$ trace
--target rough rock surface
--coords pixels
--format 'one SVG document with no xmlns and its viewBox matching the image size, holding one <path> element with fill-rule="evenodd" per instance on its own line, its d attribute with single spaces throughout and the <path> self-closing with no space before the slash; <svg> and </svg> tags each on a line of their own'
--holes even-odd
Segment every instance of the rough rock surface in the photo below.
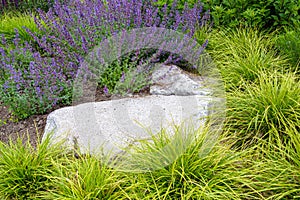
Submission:
<svg viewBox="0 0 300 200">
<path fill-rule="evenodd" d="M 196 95 L 209 95 L 210 91 L 206 88 L 204 88 L 204 78 L 200 76 L 187 72 L 174 65 L 157 65 L 157 66 L 152 75 L 152 84 L 150 87 L 150 94 L 155 95 L 177 95 L 181 96 Z"/>
<path fill-rule="evenodd" d="M 203 77 L 187 72 L 174 65 L 163 65 L 161 64 L 156 66 L 152 74 L 152 83 L 150 87 L 150 95 L 141 97 L 135 97 L 91 103 L 86 103 L 71 107 L 67 107 L 54 111 L 48 116 L 43 139 L 49 135 L 53 130 L 52 140 L 57 140 L 66 139 L 66 143 L 72 148 L 78 147 L 82 153 L 99 153 L 100 148 L 106 154 L 111 152 L 115 155 L 122 152 L 122 149 L 127 147 L 132 144 L 136 144 L 139 140 L 150 139 L 149 129 L 153 135 L 157 133 L 163 128 L 167 129 L 168 133 L 172 134 L 174 125 L 190 125 L 195 129 L 204 124 L 209 113 L 209 109 L 212 105 L 212 99 L 210 90 L 204 87 L 204 82 Z"/>
<path fill-rule="evenodd" d="M 43 139 L 53 130 L 53 140 L 67 139 L 67 144 L 71 147 L 77 145 L 82 153 L 98 153 L 101 148 L 105 154 L 111 152 L 114 154 L 121 153 L 123 148 L 142 139 L 150 139 L 149 130 L 154 134 L 158 133 L 162 127 L 172 134 L 172 128 L 176 125 L 182 125 L 182 121 L 193 128 L 197 128 L 205 123 L 205 118 L 208 114 L 208 107 L 210 106 L 211 98 L 206 96 L 197 95 L 191 96 L 174 96 L 150 95 L 150 96 L 134 98 L 127 98 L 116 100 L 81 104 L 73 107 L 68 107 L 62 108 L 51 113 L 48 117 Z"/>
</svg>

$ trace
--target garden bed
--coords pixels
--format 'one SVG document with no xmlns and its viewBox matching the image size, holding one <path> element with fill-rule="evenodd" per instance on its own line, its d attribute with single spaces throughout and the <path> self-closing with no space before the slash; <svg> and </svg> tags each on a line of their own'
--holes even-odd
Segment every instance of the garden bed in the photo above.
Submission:
<svg viewBox="0 0 300 200">
<path fill-rule="evenodd" d="M 58 105 L 53 108 L 44 114 L 30 116 L 29 118 L 17 121 L 12 119 L 14 119 L 13 115 L 9 112 L 8 108 L 0 102 L 0 117 L 1 121 L 0 126 L 0 141 L 7 143 L 11 140 L 16 141 L 16 139 L 20 137 L 23 138 L 23 143 L 29 140 L 32 146 L 36 147 L 37 142 L 41 141 L 46 124 L 47 116 L 53 111 L 60 108 L 64 107 L 64 105 Z M 123 98 L 122 96 L 118 95 L 109 95 L 105 94 L 98 88 L 95 95 L 95 101 L 97 102 Z M 145 89 L 141 91 L 137 94 L 134 94 L 134 96 L 142 96 L 149 95 L 149 88 L 145 88 Z"/>
<path fill-rule="evenodd" d="M 233 3 L 223 2 L 221 8 L 218 0 L 209 0 L 197 1 L 177 1 L 178 5 L 172 5 L 173 1 L 157 0 L 155 5 L 143 0 L 113 1 L 73 0 L 69 6 L 65 1 L 56 0 L 51 6 L 44 1 L 7 0 L 2 2 L 18 3 L 7 10 L 0 21 L 0 69 L 0 133 L 0 199 L 300 199 L 300 54 L 300 8 L 296 1 L 271 0 L 267 5 L 265 1 L 237 1 Z M 44 131 L 48 114 L 55 110 L 71 104 L 79 65 L 96 45 L 118 32 L 147 27 L 160 27 L 187 34 L 200 44 L 199 52 L 207 51 L 223 78 L 226 94 L 226 122 L 219 137 L 210 152 L 203 154 L 204 140 L 211 132 L 203 130 L 184 153 L 169 165 L 159 170 L 142 173 L 125 173 L 121 170 L 107 166 L 105 162 L 99 162 L 98 158 L 63 149 L 60 144 L 49 148 L 50 140 L 39 143 Z M 124 97 L 107 94 L 119 92 L 134 91 L 144 87 L 143 70 L 133 86 L 131 74 L 144 59 L 151 57 L 147 51 L 136 51 L 125 55 L 108 66 L 102 65 L 102 59 L 94 64 L 105 69 L 99 78 L 95 101 L 105 101 Z M 138 152 L 156 152 L 167 145 L 172 139 L 163 134 L 150 143 L 146 143 Z M 157 62 L 168 60 L 181 62 L 180 55 L 173 57 L 162 50 L 154 57 Z M 137 95 L 149 95 L 149 90 L 141 90 Z M 32 8 L 39 8 L 49 12 L 33 12 Z M 18 9 L 20 14 L 10 13 L 10 9 Z M 86 99 L 81 99 L 80 103 L 91 101 L 89 95 Z M 30 9 L 25 9 L 25 2 L 31 2 Z M 194 9 L 183 2 L 195 3 Z M 174 46 L 171 42 L 168 49 L 174 50 Z M 145 161 L 149 162 L 149 156 L 144 156 Z M 161 159 L 150 159 L 155 163 Z M 163 42 L 160 47 L 169 46 Z M 136 41 L 144 41 L 135 36 Z M 34 13 L 35 19 L 28 13 Z M 19 117 L 19 121 L 11 120 L 15 118 Z M 159 39 L 153 42 L 160 44 Z M 25 25 L 29 30 L 22 29 Z M 7 110 L 9 105 L 12 111 Z"/>
</svg>

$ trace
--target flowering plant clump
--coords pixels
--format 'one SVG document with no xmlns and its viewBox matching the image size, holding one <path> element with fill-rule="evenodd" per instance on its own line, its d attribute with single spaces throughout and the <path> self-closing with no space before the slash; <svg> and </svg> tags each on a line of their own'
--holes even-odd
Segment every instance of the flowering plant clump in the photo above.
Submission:
<svg viewBox="0 0 300 200">
<path fill-rule="evenodd" d="M 46 111 L 57 103 L 69 98 L 64 99 L 64 94 L 70 83 L 66 78 L 62 71 L 61 66 L 56 63 L 55 59 L 43 58 L 38 52 L 34 52 L 27 42 L 24 46 L 19 44 L 18 33 L 14 41 L 15 49 L 8 51 L 3 48 L 0 48 L 1 59 L 0 62 L 0 75 L 1 79 L 0 86 L 0 100 L 6 104 L 9 105 L 10 109 L 15 116 L 22 119 L 34 114 L 47 112 Z"/>
<path fill-rule="evenodd" d="M 39 45 L 48 55 L 65 59 L 65 65 L 67 66 L 69 61 L 77 64 L 82 61 L 83 57 L 92 49 L 104 39 L 107 38 L 121 30 L 146 27 L 158 27 L 181 31 L 186 33 L 191 37 L 193 36 L 197 27 L 205 25 L 209 17 L 208 13 L 202 14 L 202 7 L 200 3 L 196 4 L 193 9 L 186 7 L 183 11 L 179 12 L 176 8 L 176 1 L 170 10 L 167 6 L 160 9 L 152 5 L 151 1 L 133 0 L 115 0 L 106 2 L 102 1 L 87 0 L 85 1 L 76 0 L 62 5 L 58 1 L 48 13 L 40 12 L 40 19 L 36 19 L 38 25 L 45 21 L 47 25 L 49 34 L 38 38 L 36 35 L 35 38 Z M 40 25 L 40 29 L 44 30 L 44 26 Z M 76 69 L 70 69 L 74 72 Z"/>
<path fill-rule="evenodd" d="M 150 27 L 156 27 L 168 29 L 181 32 L 192 38 L 197 29 L 203 27 L 209 20 L 209 12 L 203 12 L 201 2 L 197 3 L 192 9 L 187 6 L 180 11 L 176 9 L 176 0 L 171 8 L 167 6 L 159 8 L 154 5 L 155 2 L 139 0 L 114 0 L 108 1 L 96 0 L 75 0 L 62 3 L 59 1 L 55 1 L 53 7 L 47 12 L 40 10 L 39 15 L 35 20 L 40 33 L 34 33 L 27 29 L 27 31 L 34 39 L 34 43 L 22 45 L 18 44 L 18 33 L 16 36 L 16 42 L 15 49 L 9 52 L 4 48 L 0 48 L 2 56 L 0 72 L 2 77 L 0 89 L 1 96 L 0 100 L 11 107 L 12 111 L 20 118 L 24 118 L 32 114 L 44 112 L 58 103 L 70 103 L 72 95 L 71 89 L 73 80 L 75 79 L 80 64 L 88 53 L 103 40 L 123 30 L 129 30 L 137 28 Z M 123 69 L 114 75 L 120 78 L 126 69 Z M 101 83 L 107 90 L 105 81 Z M 2 46 L 6 43 L 3 37 Z M 21 57 L 26 57 L 26 59 L 17 59 Z M 110 80 L 102 78 L 101 80 Z M 146 51 L 148 53 L 153 51 Z M 138 55 L 134 53 L 132 55 Z"/>
</svg>

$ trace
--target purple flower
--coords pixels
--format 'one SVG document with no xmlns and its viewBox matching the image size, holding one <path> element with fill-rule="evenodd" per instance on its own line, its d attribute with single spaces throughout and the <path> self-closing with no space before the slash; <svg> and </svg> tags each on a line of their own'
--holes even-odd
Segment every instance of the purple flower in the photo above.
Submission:
<svg viewBox="0 0 300 200">
<path fill-rule="evenodd" d="M 105 84 L 103 91 L 105 95 L 108 95 L 109 94 L 109 90 Z"/>
<path fill-rule="evenodd" d="M 7 91 L 5 90 L 9 89 L 9 81 L 5 81 L 5 83 L 3 85 L 4 90 Z"/>
<path fill-rule="evenodd" d="M 2 45 L 6 45 L 6 40 L 4 34 L 2 34 L 1 37 L 1 41 Z"/>
<path fill-rule="evenodd" d="M 120 81 L 123 83 L 125 80 L 125 74 L 123 70 L 122 75 Z"/>
<path fill-rule="evenodd" d="M 204 50 L 207 46 L 209 42 L 208 38 L 206 41 L 205 39 L 205 41 L 202 45 L 202 47 Z"/>
</svg>

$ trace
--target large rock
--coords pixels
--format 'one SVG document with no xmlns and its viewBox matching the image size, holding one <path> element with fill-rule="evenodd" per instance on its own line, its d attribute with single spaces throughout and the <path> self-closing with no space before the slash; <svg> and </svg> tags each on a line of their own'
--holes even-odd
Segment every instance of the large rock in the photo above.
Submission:
<svg viewBox="0 0 300 200">
<path fill-rule="evenodd" d="M 168 65 L 158 64 L 152 74 L 152 84 L 150 87 L 150 94 L 157 95 L 176 95 L 180 96 L 195 95 L 210 95 L 211 91 L 207 88 L 204 87 L 204 81 L 205 81 L 204 77 L 199 76 L 185 71 L 174 65 Z"/>
<path fill-rule="evenodd" d="M 209 114 L 208 110 L 211 104 L 211 97 L 199 95 L 189 96 L 174 96 L 150 95 L 145 97 L 127 98 L 116 100 L 79 104 L 81 105 L 62 108 L 55 111 L 48 115 L 47 122 L 43 139 L 53 131 L 52 141 L 57 141 L 62 139 L 66 139 L 66 144 L 72 147 L 79 146 L 81 153 L 98 153 L 101 148 L 105 154 L 111 152 L 115 154 L 121 153 L 123 148 L 142 139 L 150 139 L 149 130 L 154 134 L 158 133 L 163 128 L 167 129 L 171 135 L 175 124 L 180 126 L 184 122 L 193 128 L 197 128 L 205 123 L 205 117 Z"/>
<path fill-rule="evenodd" d="M 157 64 L 151 74 L 150 96 L 131 96 L 127 98 L 98 102 L 85 103 L 74 106 L 62 108 L 55 111 L 48 115 L 43 141 L 50 134 L 52 142 L 64 140 L 66 145 L 72 149 L 79 149 L 82 153 L 108 155 L 119 159 L 108 159 L 111 160 L 122 160 L 125 165 L 129 164 L 130 171 L 132 166 L 143 164 L 137 169 L 158 169 L 171 163 L 179 155 L 184 152 L 188 144 L 189 138 L 185 139 L 186 133 L 193 137 L 191 129 L 197 129 L 205 124 L 209 115 L 210 119 L 210 130 L 214 132 L 219 129 L 218 124 L 222 123 L 223 117 L 215 112 L 216 106 L 223 108 L 224 101 L 220 98 L 216 98 L 214 83 L 214 79 L 205 78 L 185 71 L 174 65 L 169 65 Z M 141 140 L 151 141 L 152 135 L 158 133 L 163 129 L 172 136 L 170 143 L 160 151 L 134 156 L 129 153 L 125 154 L 124 149 L 128 150 L 132 147 L 139 145 Z M 205 145 L 201 145 L 203 155 L 210 150 L 218 134 L 211 134 L 205 138 Z M 188 131 L 179 131 L 181 135 L 175 134 L 174 128 L 178 126 Z M 210 116 L 215 116 L 221 120 L 214 118 Z M 184 142 L 180 141 L 184 136 Z M 137 159 L 140 155 L 142 159 Z M 85 96 L 89 96 L 87 92 Z M 129 158 L 129 162 L 125 161 Z"/>
</svg>

